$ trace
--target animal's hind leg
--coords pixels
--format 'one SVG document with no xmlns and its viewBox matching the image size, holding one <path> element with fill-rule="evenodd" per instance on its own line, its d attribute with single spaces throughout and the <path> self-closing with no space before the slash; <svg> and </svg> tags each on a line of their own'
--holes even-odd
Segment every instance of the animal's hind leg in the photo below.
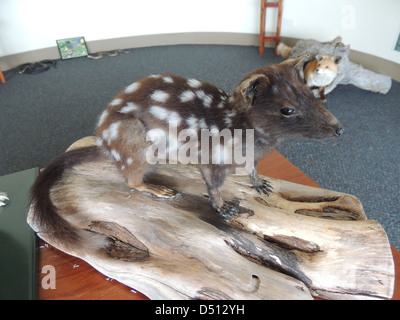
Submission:
<svg viewBox="0 0 400 320">
<path fill-rule="evenodd" d="M 223 218 L 228 219 L 240 214 L 244 213 L 249 214 L 253 214 L 253 211 L 249 209 L 240 206 L 240 203 L 234 199 L 233 201 L 224 201 L 221 196 L 221 188 L 223 184 L 227 174 L 232 170 L 227 167 L 210 166 L 204 165 L 206 166 L 199 166 L 203 178 L 207 186 L 209 196 L 213 207 Z"/>
<path fill-rule="evenodd" d="M 223 170 L 219 170 L 218 174 L 212 171 L 212 166 L 204 166 L 199 166 L 204 182 L 205 181 L 210 200 L 214 208 L 219 212 L 222 207 L 224 203 L 222 198 L 220 189 L 224 181 L 226 176 Z"/>
<path fill-rule="evenodd" d="M 158 197 L 165 198 L 170 198 L 175 196 L 177 192 L 160 185 L 151 184 L 144 182 L 144 179 L 146 172 L 150 165 L 146 158 L 146 153 L 147 149 L 152 143 L 146 140 L 146 129 L 140 119 L 132 119 L 122 120 L 119 126 L 119 136 L 118 143 L 112 144 L 110 146 L 110 152 L 122 174 L 125 178 L 128 185 L 133 188 L 139 191 L 148 192 Z"/>
<path fill-rule="evenodd" d="M 319 91 L 320 97 L 322 102 L 325 103 L 327 102 L 327 99 L 325 93 L 325 87 L 321 87 Z"/>
</svg>

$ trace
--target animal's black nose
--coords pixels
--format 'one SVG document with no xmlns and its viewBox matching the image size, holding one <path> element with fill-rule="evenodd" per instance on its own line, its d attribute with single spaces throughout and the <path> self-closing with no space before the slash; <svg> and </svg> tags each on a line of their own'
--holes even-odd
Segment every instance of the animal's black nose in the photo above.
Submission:
<svg viewBox="0 0 400 320">
<path fill-rule="evenodd" d="M 342 135 L 344 131 L 344 128 L 341 127 L 336 129 L 336 134 L 334 135 L 338 136 Z"/>
</svg>

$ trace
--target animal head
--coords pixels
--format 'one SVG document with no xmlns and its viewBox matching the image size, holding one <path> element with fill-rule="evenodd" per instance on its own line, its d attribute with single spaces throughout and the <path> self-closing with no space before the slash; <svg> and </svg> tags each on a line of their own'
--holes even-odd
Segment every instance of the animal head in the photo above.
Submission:
<svg viewBox="0 0 400 320">
<path fill-rule="evenodd" d="M 334 74 L 336 75 L 338 71 L 338 65 L 341 60 L 341 56 L 334 56 L 324 55 L 325 56 L 319 55 L 319 54 L 315 56 L 316 63 L 317 61 L 316 66 L 315 73 L 320 75 L 325 74 Z"/>
<path fill-rule="evenodd" d="M 274 139 L 278 141 L 284 138 L 291 137 L 299 137 L 322 138 L 340 135 L 344 131 L 338 120 L 316 99 L 311 91 L 304 82 L 301 74 L 307 55 L 296 59 L 287 60 L 280 64 L 263 67 L 251 73 L 242 80 L 238 87 L 243 99 L 243 107 L 246 108 L 253 125 L 256 130 L 263 133 L 266 139 Z"/>
</svg>

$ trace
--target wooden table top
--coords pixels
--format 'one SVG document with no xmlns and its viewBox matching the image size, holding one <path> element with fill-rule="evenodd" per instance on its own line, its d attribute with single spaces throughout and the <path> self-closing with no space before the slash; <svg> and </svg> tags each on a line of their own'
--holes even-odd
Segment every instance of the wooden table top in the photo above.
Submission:
<svg viewBox="0 0 400 320">
<path fill-rule="evenodd" d="M 64 253 L 41 240 L 39 242 L 39 284 L 38 295 L 39 299 L 46 300 L 62 299 L 71 300 L 81 299 L 84 300 L 139 300 L 147 299 L 147 297 L 131 288 L 124 285 L 115 280 L 108 278 L 96 270 L 83 260 Z M 319 186 L 278 152 L 274 151 L 261 160 L 257 168 L 260 174 L 305 185 L 315 187 Z M 45 265 L 54 266 L 56 273 L 56 289 L 44 289 L 41 284 L 43 279 L 48 273 L 40 273 Z M 396 278 L 394 300 L 400 300 L 400 252 L 396 249 L 392 247 L 396 268 Z"/>
</svg>

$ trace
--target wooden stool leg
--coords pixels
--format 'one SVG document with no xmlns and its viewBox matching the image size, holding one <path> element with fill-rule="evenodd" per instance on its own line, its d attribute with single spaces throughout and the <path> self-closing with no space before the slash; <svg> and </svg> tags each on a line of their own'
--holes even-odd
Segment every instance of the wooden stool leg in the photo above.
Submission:
<svg viewBox="0 0 400 320">
<path fill-rule="evenodd" d="M 265 28 L 266 16 L 266 12 L 265 1 L 263 0 L 261 2 L 261 8 L 260 25 L 260 29 L 259 48 L 259 56 L 262 56 L 264 51 L 264 44 Z"/>
<path fill-rule="evenodd" d="M 277 28 L 276 33 L 275 50 L 275 56 L 278 56 L 277 51 L 277 47 L 279 43 L 280 39 L 281 26 L 282 18 L 282 11 L 283 7 L 282 4 L 282 0 L 279 0 L 278 11 Z"/>
<path fill-rule="evenodd" d="M 2 83 L 5 83 L 6 81 L 1 69 L 0 70 L 0 79 Z"/>
<path fill-rule="evenodd" d="M 260 26 L 259 55 L 262 56 L 264 49 L 264 42 L 275 42 L 275 56 L 277 56 L 277 47 L 279 43 L 280 39 L 280 35 L 282 18 L 282 12 L 283 8 L 282 1 L 284 0 L 280 0 L 277 2 L 269 2 L 266 0 L 261 0 L 261 9 Z M 278 14 L 277 27 L 275 36 L 265 36 L 266 11 L 267 7 L 278 8 Z"/>
</svg>

